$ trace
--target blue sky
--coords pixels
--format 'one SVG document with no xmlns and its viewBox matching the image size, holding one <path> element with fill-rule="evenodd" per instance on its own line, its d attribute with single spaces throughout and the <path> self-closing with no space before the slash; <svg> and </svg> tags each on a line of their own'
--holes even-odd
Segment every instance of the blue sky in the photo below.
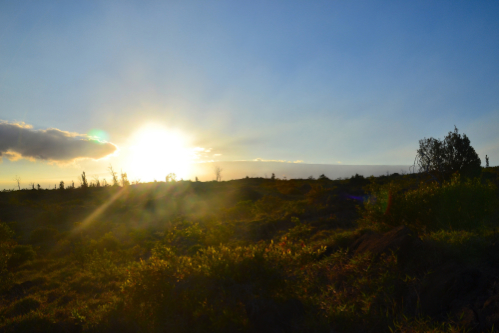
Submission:
<svg viewBox="0 0 499 333">
<path fill-rule="evenodd" d="M 366 164 L 411 165 L 420 139 L 427 137 L 442 138 L 456 126 L 467 135 L 482 159 L 488 154 L 493 165 L 499 164 L 499 93 L 499 4 L 495 1 L 468 2 L 462 1 L 152 1 L 53 1 L 0 1 L 0 121 L 23 122 L 38 130 L 53 128 L 73 133 L 86 134 L 95 129 L 105 132 L 105 139 L 119 147 L 118 153 L 104 160 L 80 160 L 67 164 L 39 159 L 11 161 L 4 157 L 0 167 L 0 187 L 22 171 L 25 179 L 34 179 L 42 174 L 46 177 L 71 177 L 84 169 L 104 172 L 109 164 L 127 170 L 134 133 L 147 124 L 156 124 L 168 130 L 184 133 L 192 147 L 201 147 L 210 152 L 202 158 L 215 161 L 262 160 L 301 161 L 314 164 Z M 170 142 L 151 142 L 151 154 L 168 154 Z"/>
</svg>

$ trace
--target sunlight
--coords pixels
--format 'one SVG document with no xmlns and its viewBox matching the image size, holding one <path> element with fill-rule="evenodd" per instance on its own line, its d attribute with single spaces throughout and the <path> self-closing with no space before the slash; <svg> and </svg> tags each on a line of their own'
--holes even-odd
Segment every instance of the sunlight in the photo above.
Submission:
<svg viewBox="0 0 499 333">
<path fill-rule="evenodd" d="M 143 181 L 154 181 L 152 180 L 164 181 L 166 176 L 171 173 L 175 173 L 178 178 L 187 178 L 192 160 L 192 150 L 188 145 L 188 141 L 185 135 L 177 131 L 167 129 L 159 125 L 147 125 L 140 129 L 132 138 L 131 155 L 131 159 L 129 163 L 130 169 L 129 173 Z"/>
</svg>

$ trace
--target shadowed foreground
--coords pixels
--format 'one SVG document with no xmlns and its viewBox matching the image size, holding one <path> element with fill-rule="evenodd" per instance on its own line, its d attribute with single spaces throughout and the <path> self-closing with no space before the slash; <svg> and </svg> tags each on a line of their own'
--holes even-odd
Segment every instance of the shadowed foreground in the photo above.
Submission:
<svg viewBox="0 0 499 333">
<path fill-rule="evenodd" d="M 418 175 L 396 175 L 365 179 L 360 176 L 333 181 L 326 178 L 299 180 L 249 178 L 225 182 L 181 182 L 140 184 L 123 187 L 106 187 L 79 189 L 0 192 L 1 289 L 0 331 L 7 332 L 307 332 L 439 332 L 490 331 L 499 326 L 499 269 L 498 198 L 499 168 L 483 169 L 480 179 L 464 180 L 457 175 L 440 185 Z"/>
</svg>

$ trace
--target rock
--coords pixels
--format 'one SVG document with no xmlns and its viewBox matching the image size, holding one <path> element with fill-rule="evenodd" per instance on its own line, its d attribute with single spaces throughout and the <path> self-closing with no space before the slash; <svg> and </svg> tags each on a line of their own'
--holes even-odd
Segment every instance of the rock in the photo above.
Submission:
<svg viewBox="0 0 499 333">
<path fill-rule="evenodd" d="M 398 258 L 398 264 L 403 267 L 412 261 L 413 257 L 422 243 L 422 242 L 412 230 L 405 226 L 399 226 L 384 234 L 381 234 L 373 232 L 367 233 L 360 237 L 352 244 L 351 249 L 354 254 L 364 253 L 369 251 L 375 255 L 378 256 L 384 253 L 397 252 Z"/>
</svg>

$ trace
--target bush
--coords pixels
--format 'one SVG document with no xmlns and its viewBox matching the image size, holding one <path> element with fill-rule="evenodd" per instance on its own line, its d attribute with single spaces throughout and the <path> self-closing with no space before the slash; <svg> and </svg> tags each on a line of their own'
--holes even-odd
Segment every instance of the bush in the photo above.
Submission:
<svg viewBox="0 0 499 333">
<path fill-rule="evenodd" d="M 6 223 L 0 222 L 0 243 L 3 242 L 7 241 L 13 238 L 14 237 L 14 233 L 12 230 Z"/>
<path fill-rule="evenodd" d="M 14 268 L 34 259 L 35 259 L 36 255 L 36 253 L 32 247 L 31 245 L 16 245 L 13 249 L 12 254 L 8 261 L 8 267 L 10 268 Z"/>
<path fill-rule="evenodd" d="M 32 297 L 27 297 L 13 303 L 10 307 L 6 312 L 6 316 L 11 317 L 13 317 L 26 314 L 30 312 L 39 308 L 41 304 L 42 303 L 38 300 Z"/>
<path fill-rule="evenodd" d="M 450 181 L 444 182 L 441 186 L 437 183 L 423 183 L 415 190 L 406 190 L 393 182 L 387 185 L 371 188 L 371 197 L 364 205 L 363 214 L 363 221 L 370 224 L 391 227 L 403 224 L 420 231 L 446 229 L 461 229 L 466 230 L 477 229 L 484 225 L 486 219 L 493 211 L 496 200 L 495 196 L 496 188 L 492 183 L 482 184 L 478 179 L 462 181 L 457 173 Z"/>
<path fill-rule="evenodd" d="M 192 257 L 176 256 L 169 247 L 155 246 L 151 260 L 141 262 L 129 268 L 128 277 L 122 287 L 125 315 L 136 320 L 146 332 L 155 330 L 180 332 L 201 331 L 232 331 L 248 329 L 248 316 L 245 305 L 260 297 L 279 299 L 293 294 L 294 271 L 305 264 L 316 259 L 324 252 L 324 248 L 316 249 L 284 240 L 278 244 L 266 244 L 262 243 L 252 246 L 231 248 L 226 246 L 212 247 L 201 250 Z"/>
<path fill-rule="evenodd" d="M 0 292 L 3 292 L 7 290 L 12 286 L 13 282 L 13 277 L 12 273 L 8 269 L 10 259 L 13 253 L 13 250 L 17 243 L 13 239 L 14 233 L 6 223 L 0 223 Z"/>
<path fill-rule="evenodd" d="M 31 232 L 30 239 L 30 243 L 35 244 L 48 243 L 52 243 L 56 241 L 59 235 L 59 231 L 56 229 L 52 227 L 39 227 Z"/>
</svg>

